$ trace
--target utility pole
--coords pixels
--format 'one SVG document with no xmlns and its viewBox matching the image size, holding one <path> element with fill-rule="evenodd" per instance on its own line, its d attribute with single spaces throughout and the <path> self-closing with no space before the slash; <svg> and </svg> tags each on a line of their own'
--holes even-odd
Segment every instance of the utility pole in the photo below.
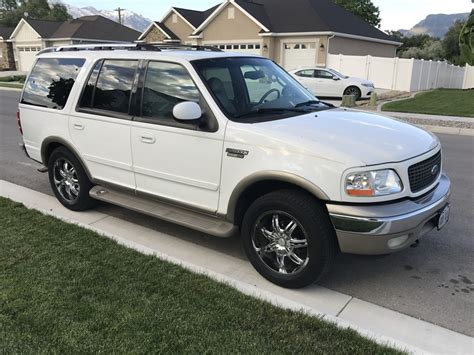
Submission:
<svg viewBox="0 0 474 355">
<path fill-rule="evenodd" d="M 119 7 L 116 9 L 113 10 L 118 12 L 118 19 L 120 24 L 122 24 L 122 14 L 121 16 L 122 11 L 126 10 L 124 9 Z"/>
</svg>

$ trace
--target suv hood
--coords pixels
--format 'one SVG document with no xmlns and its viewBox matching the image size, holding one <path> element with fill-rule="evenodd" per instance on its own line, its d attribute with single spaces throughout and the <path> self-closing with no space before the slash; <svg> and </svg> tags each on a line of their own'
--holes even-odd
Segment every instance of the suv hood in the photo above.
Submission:
<svg viewBox="0 0 474 355">
<path fill-rule="evenodd" d="M 333 109 L 325 111 L 311 113 L 285 119 L 257 124 L 270 136 L 276 137 L 290 145 L 309 154 L 336 161 L 358 165 L 375 165 L 403 161 L 425 153 L 437 147 L 439 143 L 438 137 L 422 129 L 393 119 L 378 115 L 359 111 L 340 109 Z"/>
</svg>

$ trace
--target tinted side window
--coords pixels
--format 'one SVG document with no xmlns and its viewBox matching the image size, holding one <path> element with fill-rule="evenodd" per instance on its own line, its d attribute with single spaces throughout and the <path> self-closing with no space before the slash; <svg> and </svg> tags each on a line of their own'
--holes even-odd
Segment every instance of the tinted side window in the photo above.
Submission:
<svg viewBox="0 0 474 355">
<path fill-rule="evenodd" d="M 186 69 L 180 65 L 171 63 L 159 62 L 150 62 L 147 71 L 143 95 L 142 115 L 145 117 L 153 117 L 173 120 L 173 109 L 175 105 L 181 102 L 188 101 L 200 102 L 200 94 Z"/>
<path fill-rule="evenodd" d="M 334 77 L 333 74 L 330 73 L 324 70 L 316 70 L 315 73 L 317 78 L 328 79 L 332 79 Z"/>
<path fill-rule="evenodd" d="M 21 102 L 27 104 L 55 109 L 59 110 L 64 108 L 77 76 L 86 59 L 49 58 L 40 58 L 35 65 L 29 77 L 25 87 Z"/>
<path fill-rule="evenodd" d="M 99 60 L 96 64 L 90 75 L 89 79 L 83 92 L 80 102 L 80 107 L 91 108 L 92 106 L 92 100 L 96 83 L 100 69 L 102 65 L 103 60 Z"/>
<path fill-rule="evenodd" d="M 296 75 L 300 77 L 304 77 L 313 78 L 314 76 L 314 70 L 303 70 L 296 73 Z"/>
<path fill-rule="evenodd" d="M 137 67 L 138 65 L 138 61 L 123 60 L 105 60 L 100 71 L 94 94 L 92 107 L 98 109 L 116 112 L 125 114 L 129 112 L 129 107 L 130 97 Z"/>
</svg>

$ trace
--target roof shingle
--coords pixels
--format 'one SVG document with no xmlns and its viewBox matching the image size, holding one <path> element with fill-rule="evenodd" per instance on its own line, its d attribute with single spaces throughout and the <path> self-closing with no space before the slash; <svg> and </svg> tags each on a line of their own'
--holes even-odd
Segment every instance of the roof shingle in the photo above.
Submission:
<svg viewBox="0 0 474 355">
<path fill-rule="evenodd" d="M 4 40 L 8 40 L 10 37 L 14 29 L 15 28 L 9 27 L 8 27 L 0 25 L 0 37 Z"/>
<path fill-rule="evenodd" d="M 72 38 L 114 41 L 135 41 L 141 33 L 100 15 L 86 16 L 62 22 L 28 19 L 26 20 L 42 38 Z"/>
<path fill-rule="evenodd" d="M 393 40 L 390 36 L 373 26 L 364 21 L 355 15 L 329 0 L 235 0 L 237 4 L 243 8 L 257 20 L 272 32 L 288 33 L 295 32 L 335 32 L 374 38 L 384 40 Z"/>
</svg>

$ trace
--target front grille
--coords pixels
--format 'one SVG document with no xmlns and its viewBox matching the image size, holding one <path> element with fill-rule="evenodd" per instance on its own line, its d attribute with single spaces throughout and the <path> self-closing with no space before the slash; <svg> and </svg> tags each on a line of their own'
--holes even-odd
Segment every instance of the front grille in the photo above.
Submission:
<svg viewBox="0 0 474 355">
<path fill-rule="evenodd" d="M 409 179 L 411 190 L 414 193 L 418 192 L 426 188 L 435 182 L 441 173 L 441 151 L 435 155 L 423 161 L 413 165 L 409 167 L 408 171 Z"/>
</svg>

